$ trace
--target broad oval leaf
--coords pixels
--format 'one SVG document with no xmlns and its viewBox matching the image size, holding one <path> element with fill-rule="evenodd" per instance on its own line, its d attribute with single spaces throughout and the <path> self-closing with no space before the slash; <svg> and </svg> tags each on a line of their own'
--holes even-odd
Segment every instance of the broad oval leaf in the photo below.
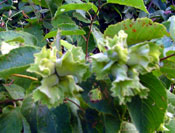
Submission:
<svg viewBox="0 0 175 133">
<path fill-rule="evenodd" d="M 173 16 L 169 18 L 170 24 L 170 29 L 169 27 L 171 38 L 172 36 L 173 41 L 175 41 L 175 16 Z"/>
<path fill-rule="evenodd" d="M 120 118 L 116 117 L 117 116 L 109 115 L 105 114 L 104 117 L 104 123 L 105 129 L 105 133 L 115 133 L 119 132 L 119 131 L 121 127 L 121 122 Z"/>
<path fill-rule="evenodd" d="M 71 11 L 74 10 L 79 10 L 90 11 L 88 10 L 93 9 L 95 13 L 96 11 L 97 13 L 98 8 L 92 3 L 70 3 L 72 4 L 67 4 L 63 5 L 58 8 L 56 14 L 55 12 L 55 17 L 65 12 Z"/>
<path fill-rule="evenodd" d="M 143 76 L 141 76 L 141 81 L 144 86 L 150 89 L 149 95 L 148 95 L 147 99 L 141 99 L 138 97 L 134 97 L 131 102 L 127 104 L 129 112 L 130 115 L 137 129 L 142 133 L 151 133 L 158 129 L 161 123 L 163 123 L 164 119 L 164 117 L 167 107 L 167 99 L 166 90 L 162 84 L 156 77 L 151 74 L 147 74 Z"/>
<path fill-rule="evenodd" d="M 20 112 L 19 108 L 15 108 L 17 109 L 14 109 L 8 112 L 4 113 L 1 115 L 0 116 L 0 132 L 3 133 L 20 133 L 22 130 L 22 119 L 21 115 L 22 116 Z"/>
<path fill-rule="evenodd" d="M 71 131 L 70 118 L 70 113 L 69 108 L 65 105 L 61 105 L 58 107 L 51 110 L 50 111 L 47 107 L 39 105 L 36 116 L 37 120 L 37 129 L 39 133 L 68 133 L 73 131 Z"/>
<path fill-rule="evenodd" d="M 138 133 L 138 131 L 133 123 L 125 122 L 126 121 L 122 122 L 121 128 L 120 131 L 122 133 Z"/>
<path fill-rule="evenodd" d="M 3 41 L 7 42 L 14 41 L 23 43 L 29 45 L 37 45 L 37 39 L 33 35 L 26 32 L 20 31 L 4 31 L 0 32 L 0 46 Z"/>
<path fill-rule="evenodd" d="M 38 49 L 36 47 L 26 46 L 24 47 L 22 47 L 11 50 L 10 53 L 9 53 L 5 55 L 1 55 L 0 58 L 0 77 L 7 77 L 12 74 L 22 72 L 26 69 L 29 65 L 30 64 L 34 62 L 34 58 L 33 54 L 38 52 Z"/>
<path fill-rule="evenodd" d="M 142 42 L 149 40 L 164 37 L 162 36 L 167 35 L 168 37 L 168 32 L 166 30 L 165 26 L 161 24 L 154 22 L 150 19 L 146 18 L 140 18 L 136 20 L 136 21 L 128 19 L 119 23 L 112 25 L 111 25 L 105 30 L 104 35 L 106 38 L 107 36 L 112 38 L 116 35 L 117 35 L 120 30 L 124 30 L 128 35 L 127 41 L 128 45 L 134 44 Z"/>
<path fill-rule="evenodd" d="M 4 86 L 8 92 L 9 94 L 12 98 L 17 100 L 18 99 L 23 99 L 25 94 L 24 93 L 25 91 L 23 87 L 22 89 L 22 87 L 15 84 L 13 84 L 9 86 Z"/>
<path fill-rule="evenodd" d="M 101 112 L 109 114 L 113 114 L 114 113 L 115 115 L 115 111 L 113 107 L 114 107 L 114 102 L 113 104 L 112 99 L 110 95 L 108 94 L 110 93 L 108 89 L 109 87 L 110 89 L 110 84 L 105 82 L 106 81 L 101 80 L 99 81 L 95 80 L 95 76 L 93 76 L 89 78 L 85 81 L 87 82 L 82 82 L 80 85 L 83 89 L 84 90 L 82 94 L 83 100 L 87 103 L 89 107 L 98 111 Z M 103 94 L 102 100 L 101 100 L 97 102 L 92 102 L 90 101 L 89 92 L 90 92 L 92 88 L 97 88 L 101 90 Z"/>
<path fill-rule="evenodd" d="M 167 133 L 174 133 L 175 131 L 175 118 L 173 119 L 169 122 L 169 123 L 165 125 L 166 127 L 169 131 L 164 132 Z"/>
<path fill-rule="evenodd" d="M 70 23 L 65 23 L 67 24 L 62 24 L 58 25 L 58 26 L 61 31 L 61 35 L 83 35 L 87 33 L 82 29 L 80 29 L 77 25 Z M 57 30 L 54 30 L 45 35 L 45 38 L 49 38 L 54 37 L 57 35 Z"/>
<path fill-rule="evenodd" d="M 36 116 L 38 107 L 34 102 L 31 95 L 30 95 L 26 97 L 23 101 L 21 108 L 21 112 L 22 114 L 25 118 L 30 126 L 31 131 L 33 132 L 37 132 L 37 120 Z"/>
<path fill-rule="evenodd" d="M 123 5 L 130 6 L 140 9 L 147 13 L 148 13 L 148 12 L 144 4 L 144 1 L 142 0 L 107 0 L 108 3 L 114 3 Z"/>
<path fill-rule="evenodd" d="M 168 91 L 167 90 L 168 102 L 171 103 L 174 107 L 175 105 L 175 95 L 172 93 Z"/>
</svg>

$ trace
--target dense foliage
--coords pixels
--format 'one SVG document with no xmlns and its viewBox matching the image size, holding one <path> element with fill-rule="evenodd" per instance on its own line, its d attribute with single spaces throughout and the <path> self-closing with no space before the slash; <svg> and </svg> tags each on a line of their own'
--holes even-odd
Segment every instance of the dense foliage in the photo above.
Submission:
<svg viewBox="0 0 175 133">
<path fill-rule="evenodd" d="M 131 132 L 138 133 L 166 132 L 175 133 L 175 90 L 174 88 L 175 80 L 175 8 L 174 1 L 168 0 L 20 0 L 1 0 L 0 3 L 0 107 L 0 133 L 71 133 L 102 133 Z"/>
</svg>

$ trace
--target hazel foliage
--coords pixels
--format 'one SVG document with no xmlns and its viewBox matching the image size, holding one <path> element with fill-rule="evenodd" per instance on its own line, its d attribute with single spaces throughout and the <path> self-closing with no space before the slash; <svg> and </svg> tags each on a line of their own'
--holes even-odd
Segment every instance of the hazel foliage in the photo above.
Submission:
<svg viewBox="0 0 175 133">
<path fill-rule="evenodd" d="M 158 46 L 153 43 L 147 42 L 142 43 L 134 45 L 130 47 L 127 46 L 127 34 L 122 30 L 113 38 L 108 38 L 108 37 L 102 42 L 98 44 L 98 47 L 102 52 L 91 56 L 92 60 L 92 71 L 96 74 L 96 78 L 99 80 L 103 80 L 109 77 L 110 73 L 114 78 L 111 89 L 112 94 L 110 94 L 114 97 L 118 97 L 120 102 L 120 104 L 125 104 L 128 102 L 130 102 L 133 96 L 138 95 L 142 98 L 146 98 L 148 94 L 149 90 L 149 89 L 145 87 L 140 83 L 139 74 L 144 74 L 150 72 L 155 69 L 159 67 L 158 65 L 159 61 L 159 56 L 160 54 Z"/>
<path fill-rule="evenodd" d="M 28 69 L 29 72 L 33 72 L 39 75 L 43 78 L 41 82 L 41 85 L 34 90 L 33 95 L 33 99 L 36 101 L 41 101 L 41 103 L 46 105 L 50 108 L 55 107 L 63 103 L 65 98 L 73 97 L 77 95 L 80 91 L 84 91 L 81 87 L 76 84 L 75 79 L 77 79 L 80 81 L 82 80 L 88 71 L 89 66 L 85 64 L 85 58 L 83 58 L 83 54 L 82 49 L 74 46 L 70 49 L 64 54 L 59 58 L 58 59 L 56 55 L 57 51 L 56 48 L 48 49 L 47 50 L 44 46 L 43 48 L 40 52 L 40 53 L 35 54 L 35 59 L 34 64 L 31 65 Z"/>
</svg>

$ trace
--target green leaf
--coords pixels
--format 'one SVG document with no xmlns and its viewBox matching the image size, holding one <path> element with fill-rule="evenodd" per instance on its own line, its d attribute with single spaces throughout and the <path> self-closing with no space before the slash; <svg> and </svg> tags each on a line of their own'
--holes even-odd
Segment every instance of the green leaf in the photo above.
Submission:
<svg viewBox="0 0 175 133">
<path fill-rule="evenodd" d="M 49 133 L 60 133 L 64 132 L 66 133 L 71 132 L 70 119 L 70 113 L 68 107 L 65 105 L 61 105 L 61 106 L 54 109 L 48 110 L 48 108 L 43 106 L 39 106 L 38 110 L 37 111 L 37 122 L 38 132 Z"/>
<path fill-rule="evenodd" d="M 59 15 L 51 21 L 52 24 L 54 28 L 56 28 L 61 24 L 66 24 L 67 23 L 71 24 L 75 24 L 75 23 L 70 16 L 63 14 L 65 15 L 61 14 Z"/>
<path fill-rule="evenodd" d="M 17 109 L 14 109 L 8 112 L 4 112 L 4 113 L 0 115 L 0 132 L 3 133 L 20 133 L 22 130 L 22 121 L 21 114 L 19 108 L 15 108 Z"/>
<path fill-rule="evenodd" d="M 120 132 L 123 133 L 138 133 L 138 131 L 135 126 L 134 124 L 127 122 L 122 122 L 121 128 Z"/>
<path fill-rule="evenodd" d="M 29 3 L 34 2 L 31 4 L 35 3 L 33 4 L 39 5 L 43 7 L 47 7 L 45 0 L 29 0 L 31 1 L 25 0 L 21 0 L 24 2 L 31 2 Z"/>
<path fill-rule="evenodd" d="M 169 36 L 167 31 L 166 30 L 165 26 L 164 26 L 161 24 L 154 22 L 150 19 L 146 18 L 140 18 L 136 20 L 136 21 L 128 19 L 116 24 L 112 25 L 111 25 L 105 30 L 104 35 L 105 37 L 109 37 L 113 38 L 120 30 L 124 30 L 128 35 L 127 42 L 128 45 L 134 44 L 142 42 L 149 40 L 163 37 L 165 35 Z"/>
<path fill-rule="evenodd" d="M 65 47 L 65 48 L 69 50 L 73 48 L 73 45 L 64 40 L 60 40 L 61 45 Z"/>
<path fill-rule="evenodd" d="M 175 125 L 174 127 L 175 123 L 175 118 L 172 119 L 172 121 L 171 119 L 169 123 L 165 125 L 166 127 L 169 131 L 164 132 L 166 133 L 174 133 L 175 131 Z"/>
<path fill-rule="evenodd" d="M 45 35 L 44 39 L 55 37 L 56 37 L 57 33 L 57 31 L 53 30 L 55 31 L 51 31 Z"/>
<path fill-rule="evenodd" d="M 4 84 L 4 86 L 10 95 L 13 99 L 23 99 L 25 95 L 24 93 L 25 91 L 23 87 L 22 89 L 22 87 L 15 84 L 13 84 L 9 86 L 5 86 Z"/>
<path fill-rule="evenodd" d="M 70 3 L 72 4 L 67 4 L 63 5 L 58 8 L 56 14 L 55 12 L 55 17 L 56 17 L 61 14 L 65 12 L 67 12 L 73 10 L 79 10 L 90 11 L 88 10 L 93 9 L 95 13 L 97 10 L 97 8 L 94 4 L 90 3 Z"/>
<path fill-rule="evenodd" d="M 89 107 L 97 110 L 97 111 L 109 114 L 113 114 L 115 112 L 113 106 L 114 108 L 114 103 L 112 101 L 112 97 L 108 94 L 110 93 L 108 88 L 110 88 L 110 83 L 106 82 L 102 80 L 99 81 L 95 80 L 95 76 L 93 76 L 89 78 L 85 81 L 80 84 L 80 86 L 85 90 L 82 92 L 82 96 L 84 100 L 88 105 Z M 94 89 L 96 88 L 100 89 L 103 95 L 102 96 L 102 100 L 101 100 L 97 102 L 93 102 L 90 100 L 89 93 L 94 87 Z"/>
<path fill-rule="evenodd" d="M 175 16 L 171 16 L 173 17 L 170 17 L 168 21 L 170 21 L 170 25 L 169 29 L 170 31 L 170 35 L 175 43 Z"/>
<path fill-rule="evenodd" d="M 0 46 L 3 41 L 7 42 L 14 41 L 24 43 L 26 45 L 37 45 L 37 39 L 33 35 L 26 32 L 18 31 L 4 31 L 0 32 Z"/>
<path fill-rule="evenodd" d="M 76 36 L 77 44 L 77 45 L 83 49 L 84 53 L 86 52 L 86 43 L 85 39 L 81 36 Z M 92 51 L 96 46 L 96 44 L 94 38 L 92 34 L 90 34 L 89 42 L 88 47 L 88 53 L 91 52 L 92 52 Z M 88 36 L 89 28 L 88 27 L 84 27 L 83 29 L 86 33 L 85 37 L 87 38 Z"/>
<path fill-rule="evenodd" d="M 62 132 L 66 133 L 71 132 L 72 129 L 70 121 L 71 119 L 71 114 L 69 109 L 67 105 L 66 107 L 65 103 L 64 105 L 62 105 L 56 108 L 51 110 L 55 117 L 55 125 L 57 125 L 56 128 L 57 128 L 57 132 Z"/>
<path fill-rule="evenodd" d="M 53 16 L 56 11 L 58 7 L 62 5 L 62 1 L 64 0 L 43 0 L 40 2 L 45 1 L 46 4 L 51 13 L 51 16 Z"/>
<path fill-rule="evenodd" d="M 32 26 L 26 27 L 24 29 L 24 31 L 29 33 L 35 36 L 37 40 L 37 44 L 36 45 L 40 47 L 44 47 L 42 46 L 46 45 L 47 42 L 45 42 L 47 41 L 42 38 L 44 37 L 43 34 L 44 34 L 42 28 L 40 24 L 35 23 L 31 25 Z"/>
<path fill-rule="evenodd" d="M 160 71 L 169 78 L 171 78 L 169 79 L 175 78 L 175 68 L 171 68 L 171 67 L 166 66 L 164 67 L 160 67 Z"/>
<path fill-rule="evenodd" d="M 91 21 L 84 16 L 77 12 L 74 12 L 73 15 L 73 17 L 77 18 L 76 19 L 85 23 L 90 23 Z"/>
<path fill-rule="evenodd" d="M 167 90 L 168 103 L 171 103 L 174 107 L 175 105 L 175 95 Z"/>
<path fill-rule="evenodd" d="M 65 23 L 67 24 L 62 24 L 58 25 L 57 29 L 58 27 L 61 31 L 61 35 L 84 35 L 86 32 L 82 29 L 81 29 L 75 24 L 69 23 Z M 57 30 L 52 30 L 54 31 L 51 31 L 45 35 L 45 38 L 48 38 L 55 37 L 57 33 Z"/>
<path fill-rule="evenodd" d="M 100 113 L 95 110 L 89 109 L 87 109 L 85 113 L 84 118 L 85 119 L 82 123 L 82 125 L 83 131 L 79 131 L 80 133 L 84 132 L 82 133 L 102 133 L 103 131 L 104 125 L 102 124 L 103 118 L 102 114 L 101 116 Z M 74 132 L 74 133 L 78 132 L 76 131 L 79 130 L 80 127 L 77 126 L 77 128 Z M 73 125 L 75 123 L 74 121 Z"/>
<path fill-rule="evenodd" d="M 36 117 L 37 107 L 33 100 L 31 95 L 30 95 L 24 99 L 21 107 L 21 112 L 29 124 L 30 126 L 31 131 L 33 132 L 37 132 L 37 119 Z"/>
<path fill-rule="evenodd" d="M 140 9 L 147 13 L 148 13 L 148 12 L 144 4 L 144 1 L 142 0 L 107 0 L 108 3 L 112 3 L 119 4 L 123 5 L 130 6 Z"/>
<path fill-rule="evenodd" d="M 59 27 L 61 31 L 61 35 L 84 35 L 86 32 L 82 29 L 78 29 L 80 28 L 76 25 L 74 24 L 70 24 L 66 23 L 68 24 L 61 24 L 57 26 Z"/>
<path fill-rule="evenodd" d="M 111 115 L 106 115 L 108 114 L 104 115 L 104 120 L 105 132 L 108 133 L 115 133 L 119 132 L 121 124 L 121 123 L 120 119 L 115 116 Z"/>
<path fill-rule="evenodd" d="M 24 119 L 26 118 L 22 116 L 22 117 L 23 131 L 25 133 L 31 133 L 30 126 L 26 119 Z"/>
<path fill-rule="evenodd" d="M 129 112 L 130 115 L 137 129 L 142 133 L 151 133 L 158 129 L 161 123 L 163 123 L 165 114 L 167 107 L 167 99 L 166 90 L 162 84 L 161 81 L 151 74 L 146 74 L 148 75 L 141 76 L 141 80 L 142 84 L 150 89 L 149 95 L 148 95 L 147 99 L 141 99 L 138 97 L 133 97 L 132 101 L 131 102 L 127 104 Z"/>
<path fill-rule="evenodd" d="M 7 77 L 12 74 L 21 72 L 21 71 L 23 72 L 29 65 L 29 64 L 34 62 L 34 58 L 33 54 L 38 52 L 38 49 L 34 47 L 28 46 L 24 46 L 26 47 L 22 47 L 14 49 L 9 53 L 5 55 L 1 55 L 0 58 L 0 77 Z"/>
</svg>

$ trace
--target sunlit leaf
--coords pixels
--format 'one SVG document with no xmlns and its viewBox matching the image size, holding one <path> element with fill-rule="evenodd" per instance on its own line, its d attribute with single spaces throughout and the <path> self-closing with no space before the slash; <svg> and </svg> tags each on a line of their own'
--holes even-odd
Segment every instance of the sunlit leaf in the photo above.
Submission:
<svg viewBox="0 0 175 133">
<path fill-rule="evenodd" d="M 113 25 L 111 25 L 105 30 L 104 35 L 105 37 L 109 37 L 113 38 L 120 30 L 124 30 L 128 35 L 127 43 L 128 45 L 135 44 L 141 42 L 147 41 L 149 40 L 163 37 L 165 35 L 169 36 L 168 35 L 168 34 L 165 27 L 161 24 L 154 22 L 150 19 L 146 18 L 138 18 L 136 21 L 128 19 Z"/>
<path fill-rule="evenodd" d="M 144 1 L 142 0 L 107 0 L 108 3 L 114 3 L 123 5 L 130 6 L 140 9 L 146 12 L 147 14 L 148 12 L 144 4 Z"/>
<path fill-rule="evenodd" d="M 156 77 L 151 74 L 146 74 L 148 75 L 141 76 L 141 80 L 142 84 L 148 88 L 149 88 L 150 91 L 148 96 L 147 99 L 141 99 L 138 97 L 133 97 L 132 101 L 127 104 L 128 105 L 129 113 L 132 119 L 132 120 L 139 132 L 152 132 L 159 128 L 160 124 L 163 123 L 165 114 L 167 107 L 167 100 L 166 89 L 162 84 Z"/>
<path fill-rule="evenodd" d="M 56 14 L 55 12 L 55 17 L 58 15 L 63 13 L 66 12 L 73 10 L 79 10 L 90 11 L 88 10 L 93 9 L 95 13 L 97 11 L 97 7 L 92 3 L 75 3 L 77 4 L 71 3 L 71 4 L 67 4 L 63 5 L 58 8 Z"/>
</svg>

